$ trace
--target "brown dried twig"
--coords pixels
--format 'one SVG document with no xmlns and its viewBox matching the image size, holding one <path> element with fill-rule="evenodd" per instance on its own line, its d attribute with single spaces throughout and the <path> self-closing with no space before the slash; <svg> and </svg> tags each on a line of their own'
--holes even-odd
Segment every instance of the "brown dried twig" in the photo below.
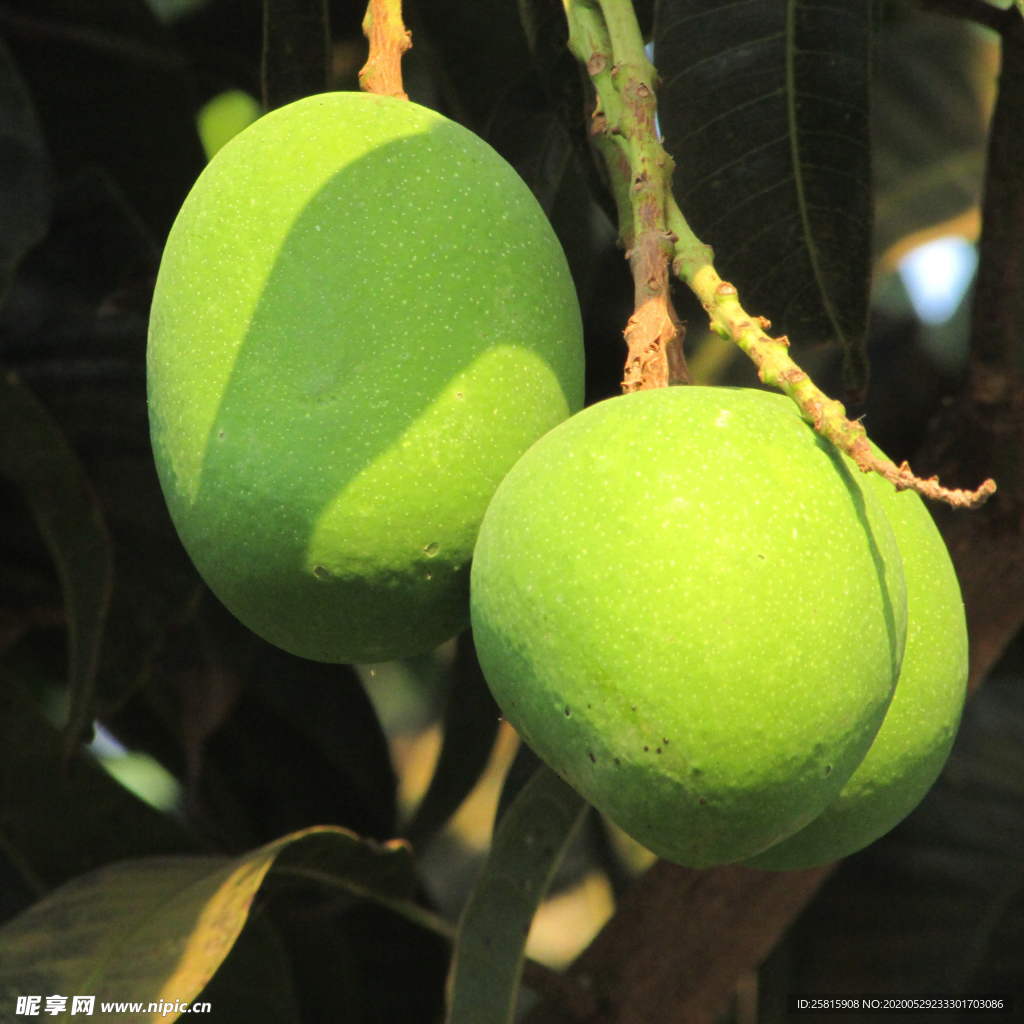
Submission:
<svg viewBox="0 0 1024 1024">
<path fill-rule="evenodd" d="M 788 338 L 771 338 L 765 331 L 771 325 L 763 318 L 749 316 L 740 306 L 736 287 L 720 279 L 709 262 L 695 272 L 688 281 L 708 312 L 713 330 L 736 343 L 755 363 L 762 381 L 778 388 L 794 401 L 814 428 L 852 458 L 863 472 L 877 472 L 891 482 L 899 490 L 913 490 L 925 497 L 959 508 L 978 508 L 996 491 L 995 481 L 988 479 L 974 491 L 941 487 L 936 478 L 924 479 L 915 476 L 906 462 L 898 466 L 871 447 L 861 422 L 848 419 L 843 404 L 827 397 L 788 355 Z"/>
</svg>

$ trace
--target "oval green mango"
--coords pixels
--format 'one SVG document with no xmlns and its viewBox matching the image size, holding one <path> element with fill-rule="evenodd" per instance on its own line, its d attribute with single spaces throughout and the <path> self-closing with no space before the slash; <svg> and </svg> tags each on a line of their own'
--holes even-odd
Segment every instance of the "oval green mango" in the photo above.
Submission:
<svg viewBox="0 0 1024 1024">
<path fill-rule="evenodd" d="M 156 462 L 170 512 L 186 548 L 212 591 L 250 628 L 291 653 L 327 662 L 380 661 L 427 651 L 468 626 L 469 564 L 480 520 L 499 481 L 530 444 L 582 405 L 583 361 L 580 313 L 564 254 L 538 203 L 510 166 L 477 136 L 439 115 L 409 102 L 355 93 L 332 93 L 301 100 L 261 118 L 217 153 L 182 206 L 164 252 L 153 302 L 148 355 L 151 430 Z"/>
<path fill-rule="evenodd" d="M 804 827 L 834 799 L 861 761 L 880 727 L 899 674 L 906 631 L 906 591 L 897 543 L 876 495 L 830 443 L 816 435 L 786 398 L 752 390 L 688 387 L 633 393 L 592 406 L 537 441 L 501 483 L 484 518 L 474 556 L 471 599 L 474 636 L 484 674 L 503 712 L 534 750 L 592 803 L 640 843 L 666 859 L 697 868 L 751 856 Z"/>
<path fill-rule="evenodd" d="M 937 779 L 947 759 L 957 732 L 964 703 L 968 670 L 968 642 L 964 610 L 957 579 L 945 545 L 926 506 L 914 492 L 899 492 L 881 477 L 873 473 L 866 479 L 882 504 L 900 548 L 907 588 L 908 626 L 906 648 L 900 676 L 887 716 L 863 761 L 832 803 L 801 831 L 746 862 L 754 867 L 788 871 L 828 863 L 858 851 L 889 831 L 914 809 Z"/>
</svg>

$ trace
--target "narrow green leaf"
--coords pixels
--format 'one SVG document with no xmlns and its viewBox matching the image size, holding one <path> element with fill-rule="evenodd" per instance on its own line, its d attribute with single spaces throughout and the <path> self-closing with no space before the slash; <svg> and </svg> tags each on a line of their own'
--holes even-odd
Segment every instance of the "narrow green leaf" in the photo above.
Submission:
<svg viewBox="0 0 1024 1024">
<path fill-rule="evenodd" d="M 161 491 L 150 444 L 145 385 L 147 277 L 156 274 L 158 255 L 123 195 L 100 166 L 61 183 L 49 232 L 18 270 L 13 302 L 5 308 L 4 344 L 10 366 L 39 398 L 77 455 L 102 510 L 114 547 L 115 577 L 91 705 L 73 692 L 72 718 L 84 725 L 120 706 L 144 680 L 156 651 L 164 645 L 168 627 L 182 623 L 197 595 L 199 577 L 178 538 Z M 0 555 L 12 609 L 57 604 L 60 596 L 51 596 L 44 545 L 29 533 L 21 540 L 10 530 L 22 530 L 18 508 L 0 509 Z M 17 566 L 27 555 L 47 590 L 21 582 Z"/>
<path fill-rule="evenodd" d="M 164 854 L 197 853 L 201 845 L 177 821 L 147 805 L 114 780 L 88 754 L 76 753 L 63 762 L 61 737 L 14 677 L 0 674 L 0 850 L 40 894 L 76 876 L 126 858 Z"/>
<path fill-rule="evenodd" d="M 871 250 L 871 174 L 869 96 L 871 48 L 871 0 L 838 0 L 825 6 L 805 0 L 753 0 L 725 5 L 715 0 L 660 0 L 655 25 L 655 62 L 665 85 L 659 95 L 659 116 L 666 147 L 676 159 L 674 193 L 698 236 L 714 248 L 720 274 L 738 286 L 746 308 L 773 321 L 773 333 L 785 333 L 803 343 L 841 342 L 856 365 L 867 322 Z"/>
<path fill-rule="evenodd" d="M 63 594 L 68 626 L 68 678 L 73 708 L 85 708 L 90 704 L 112 587 L 113 563 L 111 543 L 101 509 L 79 463 L 49 413 L 12 373 L 0 371 L 0 473 L 18 487 L 32 512 L 57 567 Z M 72 723 L 76 734 L 87 724 L 82 720 Z"/>
<path fill-rule="evenodd" d="M 400 843 L 386 847 L 366 842 L 340 828 L 320 827 L 285 837 L 234 859 L 215 857 L 169 857 L 120 862 L 69 882 L 0 929 L 0 1005 L 11 1005 L 19 994 L 95 995 L 97 1002 L 141 1003 L 141 1010 L 117 1014 L 129 1024 L 152 1021 L 158 1014 L 148 1008 L 151 1003 L 191 1003 L 206 987 L 234 945 L 248 919 L 254 899 L 271 870 L 313 880 L 321 877 L 349 891 L 355 898 L 380 898 L 386 903 L 401 903 L 415 884 L 409 850 Z M 51 1019 L 71 1020 L 71 999 L 66 1012 Z M 172 1012 L 158 1017 L 169 1024 L 179 1016 Z"/>
<path fill-rule="evenodd" d="M 449 1006 L 446 1024 L 511 1024 L 524 962 L 524 950 L 532 919 L 547 890 L 565 850 L 589 808 L 584 800 L 547 766 L 541 766 L 519 794 L 497 827 L 487 862 L 460 919 L 449 980 Z"/>
<path fill-rule="evenodd" d="M 159 245 L 205 161 L 194 118 L 200 104 L 194 90 L 193 69 L 177 50 L 171 30 L 160 24 L 147 0 L 107 0 L 85 3 L 80 0 L 48 0 L 44 3 L 22 2 L 0 4 L 0 27 L 30 91 L 56 171 L 65 180 L 95 165 L 110 175 Z"/>
<path fill-rule="evenodd" d="M 448 821 L 472 790 L 486 766 L 498 732 L 500 712 L 486 684 L 473 645 L 471 633 L 467 632 L 459 638 L 451 690 L 445 712 L 443 728 L 443 744 L 430 785 L 406 831 L 406 835 L 416 847 L 427 840 Z"/>
<path fill-rule="evenodd" d="M 256 910 L 249 918 L 233 947 L 210 982 L 197 997 L 195 1002 L 210 1002 L 212 1012 L 210 1017 L 220 1024 L 303 1024 L 286 947 L 278 930 L 267 913 Z"/>
<path fill-rule="evenodd" d="M 3 295 L 17 265 L 27 250 L 44 235 L 50 215 L 52 198 L 49 161 L 31 100 L 6 44 L 0 38 L 0 150 L 4 155 L 0 170 L 0 300 Z"/>
</svg>

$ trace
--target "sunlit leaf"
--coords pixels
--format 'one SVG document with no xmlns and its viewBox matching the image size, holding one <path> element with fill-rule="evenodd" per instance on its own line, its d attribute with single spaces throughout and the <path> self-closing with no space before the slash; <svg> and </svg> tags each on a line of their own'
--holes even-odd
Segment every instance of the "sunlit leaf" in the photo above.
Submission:
<svg viewBox="0 0 1024 1024">
<path fill-rule="evenodd" d="M 229 953 L 247 921 L 254 900 L 269 872 L 340 887 L 355 899 L 376 898 L 386 903 L 400 903 L 410 895 L 414 881 L 409 853 L 404 846 L 379 847 L 341 829 L 319 828 L 288 836 L 235 859 L 216 857 L 168 857 L 122 862 L 75 879 L 0 928 L 0 1001 L 9 1006 L 17 995 L 43 992 L 96 995 L 96 1002 L 190 1003 L 202 992 Z M 151 1021 L 155 1013 L 144 1010 L 119 1014 L 127 1022 Z M 173 1013 L 159 1017 L 168 1023 L 178 1017 Z M 70 1011 L 53 1019 L 70 1021 Z"/>
<path fill-rule="evenodd" d="M 497 828 L 487 862 L 460 919 L 450 975 L 447 1024 L 511 1024 L 524 960 L 525 944 L 533 916 L 544 897 L 563 854 L 589 808 L 584 799 L 550 769 L 543 765 L 518 795 Z"/>
<path fill-rule="evenodd" d="M 500 713 L 483 677 L 470 634 L 466 633 L 459 639 L 452 684 L 444 717 L 442 749 L 429 787 L 406 831 L 408 837 L 416 847 L 433 835 L 455 812 L 472 790 L 486 767 L 498 732 Z"/>
<path fill-rule="evenodd" d="M 752 0 L 724 5 L 716 0 L 660 0 L 655 25 L 655 63 L 665 83 L 659 95 L 659 116 L 666 147 L 677 161 L 673 192 L 698 236 L 714 248 L 720 274 L 737 285 L 746 308 L 773 321 L 773 330 L 805 343 L 840 341 L 848 351 L 848 382 L 855 391 L 865 372 L 861 350 L 867 320 L 871 249 L 869 74 L 871 53 L 870 0 L 839 0 L 826 6 L 800 0 Z"/>
<path fill-rule="evenodd" d="M 180 823 L 148 806 L 114 780 L 88 754 L 76 753 L 63 762 L 61 735 L 45 718 L 14 677 L 0 675 L 0 847 L 13 864 L 40 892 L 53 888 L 80 874 L 126 858 L 163 854 L 196 853 L 202 848 Z"/>
<path fill-rule="evenodd" d="M 76 457 L 48 412 L 12 373 L 0 373 L 0 474 L 16 485 L 31 510 L 53 558 L 61 582 L 68 627 L 68 677 L 74 706 L 89 705 L 96 672 L 113 579 L 113 559 L 110 539 L 100 507 Z"/>
</svg>

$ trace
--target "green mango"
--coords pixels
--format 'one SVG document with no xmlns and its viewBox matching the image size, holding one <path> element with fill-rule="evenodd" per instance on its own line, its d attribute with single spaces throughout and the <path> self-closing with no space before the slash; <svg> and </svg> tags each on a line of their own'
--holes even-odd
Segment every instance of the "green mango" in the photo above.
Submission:
<svg viewBox="0 0 1024 1024">
<path fill-rule="evenodd" d="M 943 540 L 922 500 L 911 491 L 899 492 L 881 477 L 873 473 L 867 481 L 879 498 L 895 534 L 901 553 L 907 589 L 908 627 L 905 654 L 897 687 L 884 721 L 867 755 L 833 802 L 803 830 L 747 861 L 751 866 L 777 870 L 800 869 L 828 863 L 857 851 L 889 831 L 917 806 L 938 777 L 952 748 L 963 708 L 968 671 L 968 643 L 964 610 L 957 579 Z"/>
<path fill-rule="evenodd" d="M 164 252 L 153 300 L 148 353 L 149 419 L 156 462 L 168 507 L 185 546 L 212 591 L 251 629 L 291 653 L 328 662 L 382 661 L 425 652 L 468 626 L 469 564 L 480 520 L 500 479 L 533 442 L 581 406 L 583 393 L 582 325 L 574 288 L 560 244 L 530 191 L 507 163 L 477 136 L 434 112 L 393 98 L 341 92 L 309 97 L 260 118 L 216 153 L 183 205 Z"/>
<path fill-rule="evenodd" d="M 649 850 L 680 864 L 702 867 L 752 856 L 801 829 L 833 801 L 864 757 L 881 725 L 899 674 L 907 628 L 906 589 L 897 543 L 875 492 L 782 396 L 744 389 L 683 387 L 633 393 L 594 405 L 548 433 L 523 456 L 498 488 L 484 519 L 474 554 L 471 601 L 474 637 L 484 674 L 505 716 L 540 756 L 610 819 Z"/>
</svg>

